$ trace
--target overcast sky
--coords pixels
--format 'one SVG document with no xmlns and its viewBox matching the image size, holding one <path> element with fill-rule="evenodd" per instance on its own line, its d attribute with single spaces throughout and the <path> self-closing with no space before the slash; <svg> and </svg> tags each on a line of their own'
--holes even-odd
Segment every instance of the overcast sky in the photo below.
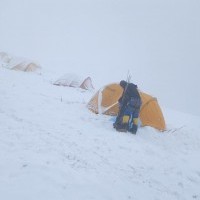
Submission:
<svg viewBox="0 0 200 200">
<path fill-rule="evenodd" d="M 131 0 L 30 0 L 0 0 L 0 51 L 4 51 L 12 54 L 37 60 L 46 69 L 59 71 L 61 75 L 68 72 L 83 73 L 91 76 L 97 88 L 110 82 L 119 81 L 126 78 L 128 69 L 132 75 L 132 81 L 136 83 L 142 90 L 157 97 L 160 103 L 164 106 L 190 113 L 200 115 L 200 85 L 199 81 L 200 69 L 200 0 L 139 0 L 137 1 Z"/>
</svg>

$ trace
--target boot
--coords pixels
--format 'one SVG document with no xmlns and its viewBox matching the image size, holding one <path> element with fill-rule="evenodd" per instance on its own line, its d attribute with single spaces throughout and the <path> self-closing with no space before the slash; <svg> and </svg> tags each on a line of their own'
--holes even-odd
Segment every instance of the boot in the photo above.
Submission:
<svg viewBox="0 0 200 200">
<path fill-rule="evenodd" d="M 120 132 L 127 132 L 128 131 L 127 126 L 127 124 L 119 124 L 116 126 L 116 130 Z"/>
<path fill-rule="evenodd" d="M 135 134 L 136 134 L 138 128 L 137 125 L 133 124 L 132 128 L 130 129 L 129 130 L 130 133 Z"/>
</svg>

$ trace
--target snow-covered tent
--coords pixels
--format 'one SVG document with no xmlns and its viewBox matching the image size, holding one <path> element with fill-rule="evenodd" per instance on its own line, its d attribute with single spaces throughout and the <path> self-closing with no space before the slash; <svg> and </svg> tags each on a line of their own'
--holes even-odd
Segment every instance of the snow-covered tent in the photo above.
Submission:
<svg viewBox="0 0 200 200">
<path fill-rule="evenodd" d="M 61 77 L 56 81 L 55 80 L 54 85 L 61 86 L 78 87 L 79 87 L 83 89 L 89 90 L 94 89 L 91 78 L 89 77 L 83 78 L 75 74 L 73 74 L 67 73 L 69 74 L 66 74 Z"/>
<path fill-rule="evenodd" d="M 99 113 L 109 115 L 113 115 L 113 116 L 117 115 L 119 109 L 118 108 L 118 100 L 121 96 L 123 91 L 120 85 L 116 83 L 112 84 L 107 85 L 99 90 L 92 98 L 87 105 L 90 110 L 96 113 Z M 150 95 L 143 92 L 139 91 L 142 101 L 142 105 L 140 111 L 140 119 L 143 127 L 144 126 L 150 126 L 155 128 L 163 132 L 166 128 L 165 121 L 160 107 L 156 98 Z"/>
<path fill-rule="evenodd" d="M 22 62 L 12 67 L 12 70 L 16 70 L 28 72 L 32 72 L 37 70 L 41 68 L 40 65 L 39 66 L 36 62 L 30 61 L 25 61 L 23 62 Z"/>
<path fill-rule="evenodd" d="M 28 72 L 32 72 L 37 70 L 41 68 L 41 66 L 37 63 L 34 61 L 23 58 L 17 57 L 12 56 L 4 52 L 0 52 L 0 56 L 1 66 L 12 70 L 16 70 Z"/>
</svg>

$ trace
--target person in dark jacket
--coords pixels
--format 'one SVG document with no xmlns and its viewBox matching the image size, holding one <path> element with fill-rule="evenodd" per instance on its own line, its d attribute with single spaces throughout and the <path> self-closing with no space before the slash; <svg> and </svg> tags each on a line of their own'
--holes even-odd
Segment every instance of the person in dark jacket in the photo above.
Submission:
<svg viewBox="0 0 200 200">
<path fill-rule="evenodd" d="M 120 80 L 120 85 L 123 89 L 123 93 L 119 100 L 118 99 L 119 105 L 119 110 L 118 115 L 114 124 L 113 125 L 116 130 L 122 132 L 126 132 L 128 131 L 132 133 L 136 134 L 138 127 L 138 120 L 141 104 L 142 104 L 140 95 L 139 94 L 137 87 L 135 84 L 126 82 L 127 81 L 122 80 L 121 82 Z"/>
</svg>

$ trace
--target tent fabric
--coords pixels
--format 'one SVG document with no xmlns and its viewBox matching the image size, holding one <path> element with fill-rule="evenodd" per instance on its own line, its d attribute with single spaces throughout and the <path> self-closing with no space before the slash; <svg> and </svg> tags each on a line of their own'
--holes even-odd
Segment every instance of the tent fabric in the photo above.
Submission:
<svg viewBox="0 0 200 200">
<path fill-rule="evenodd" d="M 90 77 L 84 78 L 82 78 L 75 74 L 65 74 L 56 81 L 55 80 L 54 85 L 61 86 L 78 87 L 83 88 L 81 89 L 91 90 L 89 89 L 94 89 L 91 78 Z"/>
<path fill-rule="evenodd" d="M 0 56 L 1 66 L 9 69 L 14 70 L 28 72 L 33 72 L 41 68 L 41 66 L 37 63 L 33 61 L 28 60 L 24 58 L 16 57 L 14 57 L 4 52 L 0 52 Z"/>
<path fill-rule="evenodd" d="M 32 72 L 36 71 L 36 70 L 41 68 L 39 65 L 33 62 L 23 62 L 21 63 L 20 63 L 12 67 L 11 69 L 14 70 L 22 71 L 27 72 Z"/>
<path fill-rule="evenodd" d="M 100 89 L 91 99 L 87 105 L 89 109 L 95 113 L 110 115 L 116 116 L 119 110 L 118 107 L 118 100 L 121 96 L 123 92 L 123 91 L 119 84 L 115 83 L 106 86 Z M 143 92 L 139 91 L 142 101 L 142 105 L 140 111 L 140 116 L 139 116 L 143 127 L 144 126 L 150 126 L 155 128 L 163 132 L 166 128 L 165 121 L 160 107 L 156 98 L 150 95 Z"/>
<path fill-rule="evenodd" d="M 85 79 L 84 80 L 80 86 L 80 88 L 90 90 L 90 89 L 94 89 L 91 78 L 89 77 L 88 77 Z"/>
</svg>

